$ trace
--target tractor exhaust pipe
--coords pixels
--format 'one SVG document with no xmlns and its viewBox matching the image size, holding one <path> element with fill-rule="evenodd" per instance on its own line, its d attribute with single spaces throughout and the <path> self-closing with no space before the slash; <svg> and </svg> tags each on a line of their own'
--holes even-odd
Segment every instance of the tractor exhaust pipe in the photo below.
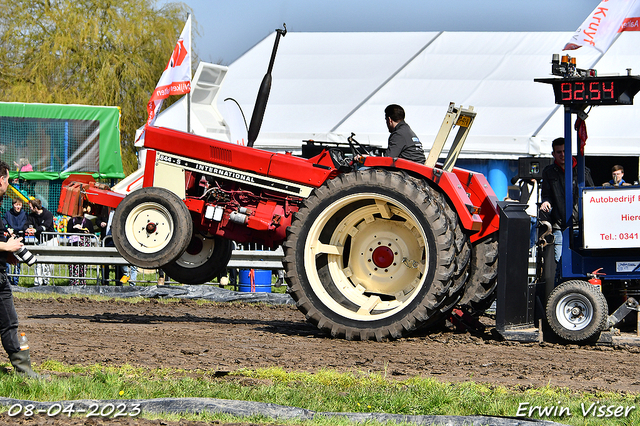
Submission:
<svg viewBox="0 0 640 426">
<path fill-rule="evenodd" d="M 248 142 L 247 146 L 252 147 L 259 133 L 262 123 L 271 87 L 272 78 L 271 74 L 273 67 L 280 37 L 284 37 L 287 33 L 286 24 L 283 24 L 284 30 L 278 29 L 275 31 L 277 32 L 275 42 L 267 72 L 264 77 L 261 83 L 254 108 L 248 132 Z"/>
</svg>

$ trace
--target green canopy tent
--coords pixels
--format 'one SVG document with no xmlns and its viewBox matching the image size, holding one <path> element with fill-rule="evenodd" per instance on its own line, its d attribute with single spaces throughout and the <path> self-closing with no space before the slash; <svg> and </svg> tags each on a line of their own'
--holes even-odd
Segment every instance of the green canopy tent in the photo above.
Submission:
<svg viewBox="0 0 640 426">
<path fill-rule="evenodd" d="M 122 164 L 120 144 L 120 131 L 119 127 L 120 111 L 118 107 L 0 102 L 0 156 L 12 169 L 10 173 L 11 179 L 20 178 L 20 190 L 41 199 L 51 207 L 57 205 L 59 194 L 59 183 L 71 174 L 79 173 L 90 174 L 97 179 L 119 179 L 125 177 Z"/>
<path fill-rule="evenodd" d="M 14 169 L 11 173 L 12 178 L 17 176 L 19 165 L 28 170 L 20 172 L 20 176 L 28 180 L 50 180 L 63 179 L 72 173 L 89 173 L 98 178 L 124 178 L 121 156 L 119 122 L 120 113 L 118 107 L 110 107 L 75 105 L 11 103 L 0 102 L 0 156 Z"/>
</svg>

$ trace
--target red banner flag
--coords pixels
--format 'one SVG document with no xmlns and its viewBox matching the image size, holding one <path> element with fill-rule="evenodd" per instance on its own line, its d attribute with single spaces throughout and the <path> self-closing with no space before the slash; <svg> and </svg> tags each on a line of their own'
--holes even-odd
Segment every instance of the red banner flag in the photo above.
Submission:
<svg viewBox="0 0 640 426">
<path fill-rule="evenodd" d="M 157 114 L 162 104 L 164 99 L 171 95 L 182 95 L 190 92 L 191 86 L 191 54 L 190 50 L 191 42 L 191 15 L 188 19 L 165 69 L 147 105 L 148 115 L 147 125 L 153 125 Z"/>
<path fill-rule="evenodd" d="M 603 0 L 586 19 L 571 38 L 570 42 L 566 44 L 563 50 L 574 50 L 584 46 L 590 46 L 602 53 L 605 53 L 613 42 L 618 34 L 624 31 L 640 31 L 640 1 L 636 0 Z"/>
</svg>

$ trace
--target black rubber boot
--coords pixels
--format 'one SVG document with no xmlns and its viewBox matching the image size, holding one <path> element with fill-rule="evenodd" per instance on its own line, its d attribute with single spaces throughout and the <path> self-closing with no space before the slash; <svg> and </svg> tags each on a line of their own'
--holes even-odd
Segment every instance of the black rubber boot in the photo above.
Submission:
<svg viewBox="0 0 640 426">
<path fill-rule="evenodd" d="M 30 353 L 28 349 L 9 354 L 9 358 L 14 368 L 16 373 L 27 376 L 27 377 L 37 379 L 45 379 L 48 377 L 40 375 L 33 371 L 31 366 Z"/>
</svg>

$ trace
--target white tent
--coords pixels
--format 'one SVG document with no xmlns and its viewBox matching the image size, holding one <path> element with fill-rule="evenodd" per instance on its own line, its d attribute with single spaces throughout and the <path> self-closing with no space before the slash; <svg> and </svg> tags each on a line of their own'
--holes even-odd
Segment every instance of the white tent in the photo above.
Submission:
<svg viewBox="0 0 640 426">
<path fill-rule="evenodd" d="M 280 42 L 273 72 L 273 83 L 261 131 L 255 147 L 298 152 L 302 139 L 344 141 L 353 131 L 359 141 L 385 147 L 388 136 L 383 113 L 386 104 L 397 103 L 405 108 L 408 122 L 428 150 L 437 132 L 450 101 L 465 107 L 473 106 L 478 114 L 460 158 L 512 159 L 525 155 L 550 154 L 550 141 L 563 134 L 563 109 L 555 105 L 552 87 L 532 80 L 550 76 L 552 54 L 559 53 L 572 34 L 563 32 L 441 32 L 405 33 L 288 33 Z M 640 106 L 594 107 L 587 121 L 589 137 L 586 148 L 587 155 L 640 155 Z M 223 86 L 219 90 L 218 106 L 222 112 L 222 100 L 229 97 L 237 99 L 249 121 L 260 84 L 268 65 L 275 37 L 272 33 L 231 65 Z M 625 31 L 602 58 L 594 51 L 584 48 L 567 53 L 577 57 L 577 68 L 589 68 L 594 62 L 599 74 L 626 74 L 628 67 L 640 75 L 640 33 Z"/>
</svg>

